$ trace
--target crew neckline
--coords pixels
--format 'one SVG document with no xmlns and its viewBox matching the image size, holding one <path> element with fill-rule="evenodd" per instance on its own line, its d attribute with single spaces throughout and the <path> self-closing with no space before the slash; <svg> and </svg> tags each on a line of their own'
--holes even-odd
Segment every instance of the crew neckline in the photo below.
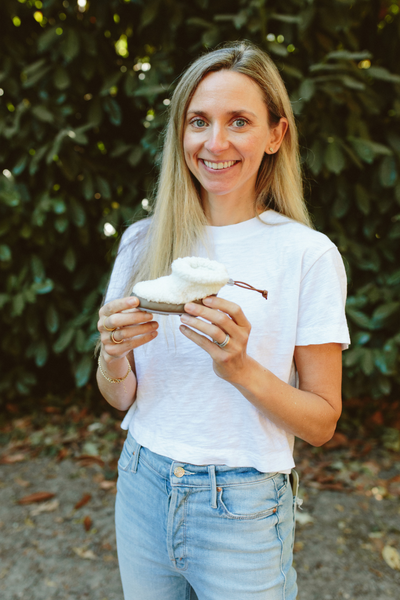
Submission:
<svg viewBox="0 0 400 600">
<path fill-rule="evenodd" d="M 268 209 L 259 215 L 250 219 L 232 225 L 218 226 L 207 225 L 206 230 L 215 240 L 231 238 L 237 239 L 240 238 L 245 237 L 261 227 L 265 224 L 277 224 L 292 221 L 289 218 L 271 209 Z"/>
</svg>

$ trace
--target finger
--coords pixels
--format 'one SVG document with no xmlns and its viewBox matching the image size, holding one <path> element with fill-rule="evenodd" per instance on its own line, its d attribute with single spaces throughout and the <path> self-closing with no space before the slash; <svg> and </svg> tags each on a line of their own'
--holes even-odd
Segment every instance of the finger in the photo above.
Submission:
<svg viewBox="0 0 400 600">
<path fill-rule="evenodd" d="M 198 331 L 208 336 L 213 340 L 219 343 L 222 343 L 226 337 L 227 332 L 223 330 L 219 327 L 213 324 L 198 318 L 189 315 L 183 314 L 181 317 L 181 322 Z"/>
<path fill-rule="evenodd" d="M 213 360 L 218 360 L 221 356 L 222 350 L 215 344 L 209 340 L 205 337 L 199 334 L 185 325 L 181 325 L 179 328 L 181 332 L 189 339 L 202 348 L 210 355 Z"/>
<path fill-rule="evenodd" d="M 156 338 L 158 334 L 157 330 L 140 335 L 136 336 L 119 344 L 114 344 L 113 342 L 109 341 L 103 345 L 103 348 L 106 353 L 113 358 L 120 358 L 124 356 L 136 348 L 143 345 Z"/>
<path fill-rule="evenodd" d="M 215 325 L 227 333 L 232 337 L 239 334 L 240 328 L 232 318 L 226 313 L 216 309 L 191 303 L 185 305 L 185 312 L 190 313 L 191 316 L 201 317 L 201 318 L 206 320 Z"/>
<path fill-rule="evenodd" d="M 138 297 L 131 296 L 120 299 L 117 299 L 110 302 L 101 307 L 99 313 L 100 317 L 104 316 L 108 317 L 114 313 L 118 313 L 122 311 L 138 307 L 139 303 Z"/>
<path fill-rule="evenodd" d="M 157 330 L 158 326 L 158 322 L 152 321 L 150 323 L 146 323 L 137 325 L 130 327 L 119 329 L 114 330 L 110 332 L 105 331 L 101 333 L 101 339 L 102 343 L 106 344 L 110 343 L 116 345 L 118 345 L 126 341 L 129 341 L 138 336 Z"/>
<path fill-rule="evenodd" d="M 209 296 L 202 301 L 206 306 L 216 310 L 222 311 L 224 313 L 228 314 L 231 318 L 238 326 L 243 327 L 250 327 L 250 323 L 247 319 L 239 305 L 225 299 L 214 296 Z"/>
<path fill-rule="evenodd" d="M 123 313 L 115 313 L 108 317 L 104 315 L 99 319 L 98 326 L 98 330 L 101 332 L 106 331 L 110 331 L 121 328 L 151 321 L 153 319 L 153 315 L 150 313 L 148 313 L 135 309 L 135 312 Z"/>
</svg>

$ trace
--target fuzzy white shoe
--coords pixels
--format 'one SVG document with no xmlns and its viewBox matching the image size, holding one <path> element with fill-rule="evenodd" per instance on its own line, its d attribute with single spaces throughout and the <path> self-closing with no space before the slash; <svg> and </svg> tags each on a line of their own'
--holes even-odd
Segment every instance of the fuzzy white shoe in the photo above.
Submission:
<svg viewBox="0 0 400 600">
<path fill-rule="evenodd" d="M 172 273 L 168 276 L 164 276 L 157 279 L 136 283 L 133 289 L 133 294 L 139 297 L 141 308 L 164 314 L 168 312 L 175 314 L 182 313 L 184 304 L 193 301 L 198 301 L 208 296 L 217 294 L 223 286 L 229 282 L 229 276 L 224 265 L 218 262 L 199 257 L 187 257 L 177 259 L 171 264 Z"/>
<path fill-rule="evenodd" d="M 199 257 L 186 257 L 176 259 L 171 266 L 172 271 L 171 275 L 158 278 L 154 280 L 139 282 L 133 287 L 132 293 L 139 298 L 141 310 L 161 314 L 182 314 L 184 310 L 184 304 L 188 302 L 196 302 L 201 304 L 203 299 L 208 296 L 217 294 L 224 285 L 235 285 L 260 292 L 267 299 L 267 291 L 257 290 L 248 284 L 241 282 L 236 282 L 230 279 L 225 266 L 219 262 Z"/>
</svg>

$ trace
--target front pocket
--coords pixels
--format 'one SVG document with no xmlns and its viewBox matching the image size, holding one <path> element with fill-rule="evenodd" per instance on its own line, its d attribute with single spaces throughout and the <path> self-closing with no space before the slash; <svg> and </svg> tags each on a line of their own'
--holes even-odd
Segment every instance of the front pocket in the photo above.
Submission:
<svg viewBox="0 0 400 600">
<path fill-rule="evenodd" d="M 278 510 L 280 503 L 280 499 L 286 487 L 286 476 L 283 476 L 284 481 L 281 481 L 280 474 L 261 481 L 247 484 L 242 484 L 235 486 L 226 486 L 221 489 L 218 487 L 218 506 L 221 516 L 231 519 L 242 520 L 253 520 L 262 519 L 275 514 Z"/>
<path fill-rule="evenodd" d="M 118 468 L 122 470 L 123 471 L 128 471 L 135 453 L 134 452 L 127 438 L 124 443 L 123 447 L 118 463 Z"/>
</svg>

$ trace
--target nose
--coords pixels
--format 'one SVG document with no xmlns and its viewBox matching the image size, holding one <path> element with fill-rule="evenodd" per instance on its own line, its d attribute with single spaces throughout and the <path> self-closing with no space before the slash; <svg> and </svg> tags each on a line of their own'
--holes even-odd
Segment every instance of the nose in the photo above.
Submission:
<svg viewBox="0 0 400 600">
<path fill-rule="evenodd" d="M 224 128 L 217 124 L 215 124 L 208 129 L 209 134 L 207 140 L 204 145 L 207 150 L 214 154 L 218 154 L 228 149 L 229 147 L 229 142 L 228 135 Z"/>
</svg>

